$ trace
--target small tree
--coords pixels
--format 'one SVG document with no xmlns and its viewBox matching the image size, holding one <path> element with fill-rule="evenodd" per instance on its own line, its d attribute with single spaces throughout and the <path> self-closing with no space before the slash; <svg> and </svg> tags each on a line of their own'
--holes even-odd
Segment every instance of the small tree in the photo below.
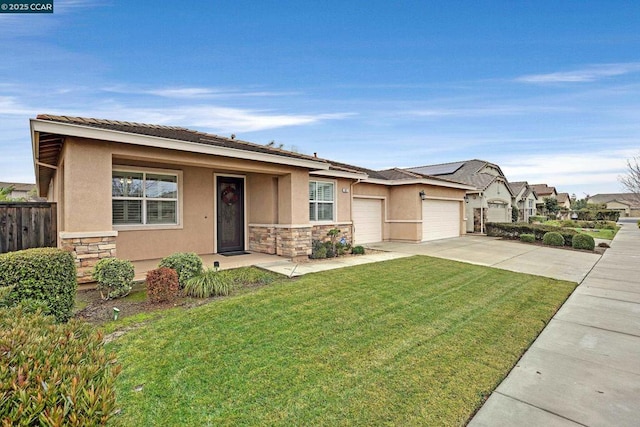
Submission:
<svg viewBox="0 0 640 427">
<path fill-rule="evenodd" d="M 0 202 L 3 202 L 12 201 L 11 194 L 13 192 L 14 188 L 13 186 L 9 186 L 7 187 L 0 187 Z"/>
<path fill-rule="evenodd" d="M 558 211 L 560 210 L 560 206 L 558 204 L 557 199 L 550 197 L 546 197 L 545 199 L 544 197 L 544 202 L 545 210 L 549 213 L 553 214 L 555 216 Z"/>
<path fill-rule="evenodd" d="M 627 191 L 631 193 L 635 196 L 636 200 L 640 201 L 640 156 L 627 160 L 627 171 L 626 175 L 619 177 L 619 181 L 621 182 Z"/>
</svg>

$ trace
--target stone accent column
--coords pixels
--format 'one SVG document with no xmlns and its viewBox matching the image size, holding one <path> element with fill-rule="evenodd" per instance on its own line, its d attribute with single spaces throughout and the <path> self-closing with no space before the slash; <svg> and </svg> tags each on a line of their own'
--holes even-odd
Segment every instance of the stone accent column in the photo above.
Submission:
<svg viewBox="0 0 640 427">
<path fill-rule="evenodd" d="M 93 282 L 92 275 L 93 268 L 100 259 L 107 258 L 116 257 L 116 243 L 117 231 L 107 231 L 103 232 L 60 232 L 60 242 L 62 249 L 71 252 L 75 261 L 77 269 L 77 279 L 79 284 Z"/>
<path fill-rule="evenodd" d="M 308 226 L 300 227 L 292 227 L 282 226 L 276 229 L 277 233 L 276 248 L 277 255 L 289 257 L 294 261 L 306 260 L 311 253 L 311 245 L 312 227 Z"/>
<path fill-rule="evenodd" d="M 269 254 L 276 254 L 276 247 L 277 233 L 274 225 L 249 225 L 249 250 Z"/>
</svg>

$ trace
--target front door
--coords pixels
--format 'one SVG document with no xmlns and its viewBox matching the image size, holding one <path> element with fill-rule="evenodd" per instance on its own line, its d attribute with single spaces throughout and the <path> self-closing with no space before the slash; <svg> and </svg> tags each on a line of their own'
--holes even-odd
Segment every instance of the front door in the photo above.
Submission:
<svg viewBox="0 0 640 427">
<path fill-rule="evenodd" d="M 239 251 L 244 251 L 244 180 L 241 178 L 218 176 L 216 180 L 216 190 L 217 194 L 216 198 L 217 210 L 217 252 L 221 253 Z"/>
</svg>

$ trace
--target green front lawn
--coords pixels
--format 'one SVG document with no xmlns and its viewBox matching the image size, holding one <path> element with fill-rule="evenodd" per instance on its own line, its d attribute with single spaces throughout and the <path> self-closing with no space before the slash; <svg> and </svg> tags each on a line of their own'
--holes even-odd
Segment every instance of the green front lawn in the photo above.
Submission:
<svg viewBox="0 0 640 427">
<path fill-rule="evenodd" d="M 117 398 L 122 411 L 112 422 L 125 425 L 452 425 L 463 425 L 504 377 L 577 284 L 428 257 L 414 257 L 313 274 L 294 280 L 286 280 L 189 310 L 173 310 L 107 345 L 115 353 L 124 369 L 117 382 Z"/>
<path fill-rule="evenodd" d="M 573 228 L 578 232 L 592 236 L 594 238 L 610 240 L 614 240 L 613 239 L 619 228 L 618 226 L 615 230 L 605 229 L 601 229 L 597 230 L 582 228 Z"/>
</svg>

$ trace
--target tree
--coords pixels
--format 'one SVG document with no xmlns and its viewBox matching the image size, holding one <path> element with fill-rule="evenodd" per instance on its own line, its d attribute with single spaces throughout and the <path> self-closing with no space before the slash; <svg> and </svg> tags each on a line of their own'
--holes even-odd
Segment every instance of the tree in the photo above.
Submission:
<svg viewBox="0 0 640 427">
<path fill-rule="evenodd" d="M 627 160 L 627 171 L 626 175 L 619 177 L 619 181 L 623 184 L 627 191 L 635 195 L 636 199 L 640 200 L 640 156 Z"/>
<path fill-rule="evenodd" d="M 587 206 L 587 199 L 585 198 L 586 199 L 572 200 L 571 204 L 571 208 L 572 210 L 576 210 L 585 209 Z"/>
<path fill-rule="evenodd" d="M 13 186 L 9 186 L 7 187 L 0 187 L 0 202 L 5 202 L 12 201 L 11 194 L 13 192 L 14 188 Z"/>
<path fill-rule="evenodd" d="M 555 214 L 560 210 L 560 206 L 558 204 L 557 199 L 550 197 L 546 197 L 545 196 L 544 201 L 545 210 L 549 213 Z"/>
</svg>

